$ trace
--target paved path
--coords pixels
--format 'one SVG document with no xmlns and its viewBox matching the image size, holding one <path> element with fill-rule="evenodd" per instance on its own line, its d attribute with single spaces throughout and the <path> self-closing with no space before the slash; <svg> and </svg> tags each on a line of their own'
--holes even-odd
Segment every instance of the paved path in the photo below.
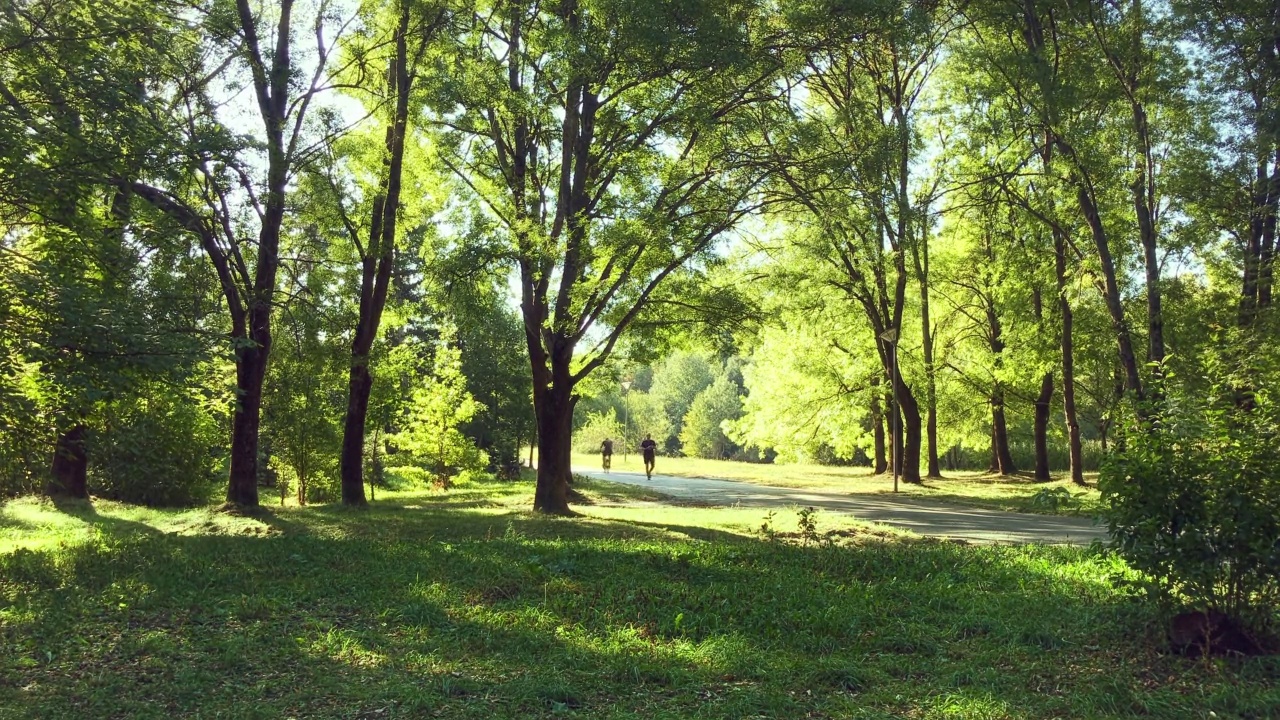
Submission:
<svg viewBox="0 0 1280 720">
<path fill-rule="evenodd" d="M 1095 539 L 1107 540 L 1106 529 L 1086 518 L 1025 514 L 963 507 L 919 498 L 894 497 L 887 495 L 853 495 L 830 492 L 766 486 L 721 479 L 679 477 L 655 474 L 650 481 L 643 474 L 619 471 L 606 474 L 598 470 L 575 468 L 575 473 L 603 480 L 646 487 L 677 497 L 719 505 L 770 508 L 788 508 L 794 506 L 811 506 L 827 511 L 852 515 L 860 520 L 875 522 L 909 530 L 922 535 L 964 539 L 973 542 L 1003 542 L 1086 545 Z"/>
</svg>

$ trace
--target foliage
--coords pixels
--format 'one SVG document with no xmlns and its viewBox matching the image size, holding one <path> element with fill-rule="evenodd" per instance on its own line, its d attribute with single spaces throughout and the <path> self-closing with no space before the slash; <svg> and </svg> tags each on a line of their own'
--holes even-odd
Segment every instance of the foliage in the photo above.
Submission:
<svg viewBox="0 0 1280 720">
<path fill-rule="evenodd" d="M 684 454 L 707 458 L 723 458 L 729 456 L 736 447 L 726 434 L 725 428 L 742 414 L 742 404 L 737 385 L 730 380 L 727 374 L 721 374 L 695 397 L 683 421 L 680 436 Z"/>
<path fill-rule="evenodd" d="M 589 414 L 581 427 L 575 432 L 574 441 L 574 450 L 579 453 L 592 454 L 600 454 L 602 442 L 606 439 L 610 439 L 614 442 L 615 452 L 621 454 L 628 447 L 624 438 L 622 423 L 611 407 L 603 412 Z"/>
<path fill-rule="evenodd" d="M 1167 382 L 1165 402 L 1140 422 L 1142 429 L 1125 432 L 1124 444 L 1105 465 L 1100 478 L 1116 548 L 1136 568 L 1150 578 L 1148 588 L 1161 602 L 1216 610 L 1266 626 L 1280 606 L 1280 405 L 1271 390 L 1248 390 L 1248 383 L 1261 378 L 1260 372 L 1240 374 L 1220 365 L 1209 395 L 1188 395 Z"/>
<path fill-rule="evenodd" d="M 651 393 L 643 392 L 632 389 L 621 393 L 610 392 L 581 402 L 575 410 L 575 419 L 581 423 L 575 433 L 574 449 L 580 452 L 597 452 L 604 437 L 612 437 L 615 441 L 615 453 L 639 453 L 639 445 L 647 434 L 659 440 L 670 437 L 670 422 L 664 406 L 660 399 Z M 664 451 L 660 442 L 659 450 Z"/>
<path fill-rule="evenodd" d="M 843 352 L 840 348 L 853 348 L 846 340 L 851 331 L 846 324 L 825 314 L 808 313 L 801 317 L 788 313 L 760 332 L 750 362 L 742 371 L 748 393 L 743 402 L 742 417 L 729 424 L 729 437 L 741 445 L 774 450 L 783 460 L 795 462 L 816 459 L 824 448 L 832 448 L 837 458 L 846 459 L 871 450 L 871 380 L 879 374 L 878 362 L 860 353 Z"/>
<path fill-rule="evenodd" d="M 298 301 L 289 304 L 277 324 L 274 357 L 268 371 L 267 393 L 264 399 L 263 438 L 270 454 L 270 468 L 275 471 L 275 478 L 262 474 L 261 479 L 276 484 L 276 494 L 283 498 L 291 488 L 299 502 L 327 502 L 339 498 L 338 466 L 341 432 L 341 413 L 345 406 L 341 389 L 345 383 L 343 357 L 340 347 L 325 338 L 331 331 L 331 321 L 310 302 Z M 321 268 L 313 271 L 313 282 L 324 282 L 328 278 Z"/>
<path fill-rule="evenodd" d="M 488 456 L 463 435 L 461 427 L 475 416 L 482 406 L 467 391 L 466 380 L 461 371 L 461 355 L 456 346 L 443 342 L 436 349 L 429 371 L 414 390 L 398 424 L 398 431 L 388 439 L 394 448 L 426 466 L 441 483 L 448 483 L 452 477 L 482 472 L 489 464 Z"/>
<path fill-rule="evenodd" d="M 686 351 L 676 351 L 654 368 L 650 394 L 661 403 L 669 422 L 669 437 L 680 437 L 684 420 L 695 398 L 714 381 L 714 374 L 710 362 L 701 355 Z M 654 435 L 661 442 L 666 439 L 662 436 Z"/>
<path fill-rule="evenodd" d="M 219 489 L 220 449 L 223 418 L 197 396 L 175 392 L 155 384 L 147 397 L 113 402 L 105 410 L 106 423 L 90 442 L 90 453 L 95 460 L 89 480 L 91 493 L 107 498 L 152 506 L 198 506 L 213 501 Z"/>
<path fill-rule="evenodd" d="M 461 369 L 466 379 L 468 391 L 480 405 L 475 415 L 465 423 L 463 430 L 497 465 L 518 459 L 521 449 L 533 440 L 534 424 L 531 390 L 523 329 L 519 316 L 506 304 L 504 296 L 492 289 L 478 288 L 473 291 L 455 290 L 448 305 L 456 323 L 461 355 Z"/>
</svg>

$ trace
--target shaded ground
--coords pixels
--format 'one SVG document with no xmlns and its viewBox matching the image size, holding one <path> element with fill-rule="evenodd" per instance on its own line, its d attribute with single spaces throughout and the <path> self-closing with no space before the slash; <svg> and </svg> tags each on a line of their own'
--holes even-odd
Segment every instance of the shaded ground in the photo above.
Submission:
<svg viewBox="0 0 1280 720">
<path fill-rule="evenodd" d="M 649 480 L 641 473 L 619 472 L 604 473 L 599 470 L 576 468 L 575 473 L 598 479 L 644 487 L 679 498 L 717 505 L 780 509 L 796 506 L 810 506 L 826 511 L 847 514 L 861 520 L 881 523 L 929 536 L 961 539 L 973 542 L 1007 542 L 1057 544 L 1086 544 L 1107 538 L 1106 531 L 1092 520 L 1083 518 L 1025 514 L 959 506 L 916 498 L 903 498 L 881 495 L 857 495 L 773 487 L 720 479 L 679 477 L 656 474 Z"/>
<path fill-rule="evenodd" d="M 447 492 L 386 493 L 366 511 L 314 505 L 234 518 L 205 510 L 149 511 L 107 502 L 59 508 L 30 498 L 0 506 L 0 718 L 387 718 L 672 720 L 683 718 L 976 720 L 1270 718 L 1280 706 L 1280 659 L 1192 662 L 1165 653 L 1156 613 L 1114 578 L 1132 576 L 1113 555 L 1088 548 L 958 544 L 861 534 L 846 516 L 822 512 L 818 523 L 854 532 L 836 544 L 770 540 L 749 534 L 764 513 L 759 509 L 674 507 L 642 501 L 651 494 L 580 484 L 597 502 L 571 520 L 533 516 L 531 482 L 472 484 Z M 796 515 L 783 512 L 774 519 L 780 530 L 792 530 Z"/>
</svg>

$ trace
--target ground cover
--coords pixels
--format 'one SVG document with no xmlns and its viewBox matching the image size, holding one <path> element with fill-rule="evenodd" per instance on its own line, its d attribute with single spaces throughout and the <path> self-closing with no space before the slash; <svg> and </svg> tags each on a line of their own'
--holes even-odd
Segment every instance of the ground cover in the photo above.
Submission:
<svg viewBox="0 0 1280 720">
<path fill-rule="evenodd" d="M 1277 658 L 1193 662 L 1165 654 L 1153 611 L 1115 581 L 1126 572 L 1116 558 L 1097 549 L 959 545 L 889 533 L 821 514 L 806 532 L 793 512 L 778 512 L 767 523 L 761 510 L 679 507 L 653 502 L 653 493 L 592 482 L 578 484 L 592 501 L 577 519 L 532 516 L 530 484 L 492 482 L 434 491 L 383 493 L 368 510 L 291 506 L 254 517 L 234 517 L 209 510 L 157 511 L 104 502 L 60 506 L 28 498 L 0 506 L 0 718 L 419 718 L 1124 718 L 1271 718 L 1280 704 Z"/>
</svg>

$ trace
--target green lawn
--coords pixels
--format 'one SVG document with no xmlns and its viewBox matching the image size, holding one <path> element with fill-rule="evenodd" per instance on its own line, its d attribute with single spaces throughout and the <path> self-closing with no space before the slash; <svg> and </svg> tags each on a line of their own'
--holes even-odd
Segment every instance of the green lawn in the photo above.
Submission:
<svg viewBox="0 0 1280 720">
<path fill-rule="evenodd" d="M 1029 476 L 1008 477 L 971 471 L 946 471 L 942 480 L 929 480 L 923 485 L 898 484 L 900 493 L 959 504 L 1003 510 L 1046 514 L 1094 515 L 1102 508 L 1099 493 L 1094 486 L 1083 488 L 1073 485 L 1058 472 L 1049 483 L 1037 483 Z M 889 493 L 893 491 L 892 475 L 873 475 L 867 467 L 843 467 L 805 464 L 769 464 L 683 458 L 658 457 L 655 469 L 657 473 L 686 477 L 723 478 L 772 486 L 864 494 Z M 644 472 L 640 457 L 633 453 L 626 456 L 614 455 L 612 469 L 620 471 Z M 574 454 L 574 468 L 599 469 L 601 460 L 598 455 Z"/>
<path fill-rule="evenodd" d="M 57 506 L 29 498 L 0 506 L 0 718 L 1133 718 L 1267 718 L 1280 709 L 1280 658 L 1194 662 L 1162 654 L 1155 616 L 1112 580 L 1125 569 L 1109 554 L 1079 548 L 983 547 L 915 539 L 820 515 L 817 542 L 761 536 L 761 510 L 674 508 L 644 502 L 647 492 L 581 483 L 594 504 L 580 506 L 584 517 L 561 519 L 531 516 L 528 483 L 478 484 L 441 492 L 387 493 L 365 512 L 331 506 L 291 507 L 246 519 L 211 512 L 142 510 L 104 502 Z M 771 520 L 774 530 L 795 535 L 796 513 L 780 512 Z"/>
</svg>

